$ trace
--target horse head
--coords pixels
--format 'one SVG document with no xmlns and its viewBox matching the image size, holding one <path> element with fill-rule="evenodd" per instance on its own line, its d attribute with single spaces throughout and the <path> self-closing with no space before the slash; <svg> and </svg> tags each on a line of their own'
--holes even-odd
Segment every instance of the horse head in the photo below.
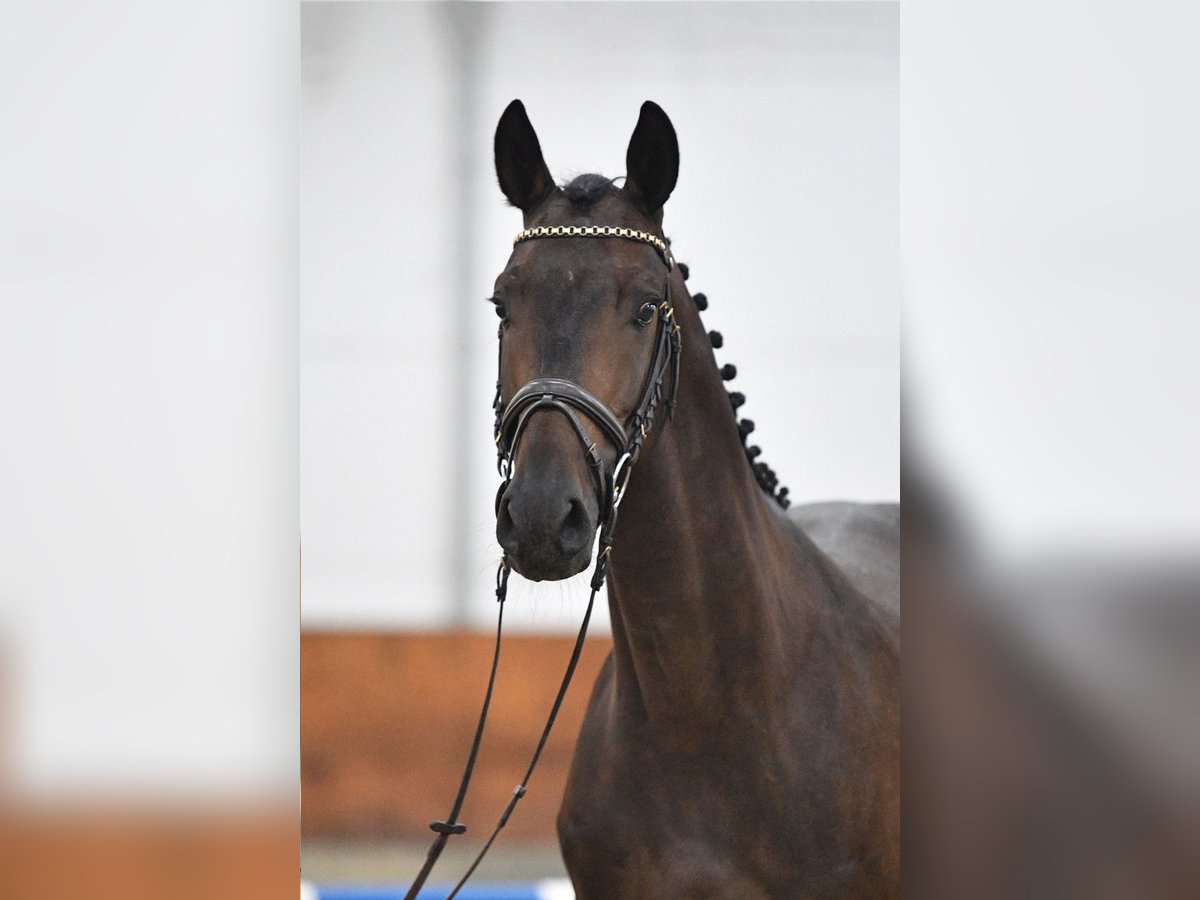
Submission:
<svg viewBox="0 0 1200 900">
<path fill-rule="evenodd" d="M 678 327 L 671 318 L 670 281 L 673 262 L 661 231 L 662 207 L 677 182 L 679 148 L 671 121 L 656 104 L 645 102 L 628 147 L 624 185 L 598 175 L 583 175 L 559 188 L 551 178 L 535 132 L 520 101 L 513 101 L 502 115 L 495 136 L 495 161 L 500 187 L 510 203 L 524 213 L 524 227 L 491 298 L 501 320 L 499 377 L 497 387 L 497 437 L 505 480 L 497 503 L 497 537 L 513 567 L 528 579 L 555 580 L 572 576 L 589 566 L 596 530 L 611 516 L 629 467 L 649 435 L 671 355 L 678 359 Z"/>
</svg>

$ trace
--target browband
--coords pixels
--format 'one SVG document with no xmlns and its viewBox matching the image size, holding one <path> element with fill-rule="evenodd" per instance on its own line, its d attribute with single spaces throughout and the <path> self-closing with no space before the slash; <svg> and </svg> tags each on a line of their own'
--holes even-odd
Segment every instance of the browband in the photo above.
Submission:
<svg viewBox="0 0 1200 900">
<path fill-rule="evenodd" d="M 623 227 L 609 226 L 540 226 L 520 231 L 513 239 L 513 246 L 528 239 L 550 237 L 617 237 L 649 244 L 657 250 L 669 270 L 674 269 L 674 260 L 665 241 L 652 233 Z"/>
</svg>

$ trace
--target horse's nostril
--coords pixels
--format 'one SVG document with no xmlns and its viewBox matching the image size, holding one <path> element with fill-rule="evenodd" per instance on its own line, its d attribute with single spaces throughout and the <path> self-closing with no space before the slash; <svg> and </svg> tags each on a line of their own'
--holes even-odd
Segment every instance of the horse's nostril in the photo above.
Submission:
<svg viewBox="0 0 1200 900">
<path fill-rule="evenodd" d="M 516 528 L 510 512 L 508 498 L 506 497 L 499 506 L 497 513 L 497 524 L 496 531 L 498 540 L 504 550 L 510 554 L 514 554 L 517 549 Z"/>
<path fill-rule="evenodd" d="M 560 542 L 563 549 L 569 555 L 577 554 L 587 545 L 591 538 L 591 524 L 586 510 L 583 503 L 577 499 L 571 499 L 566 517 L 563 521 L 560 536 Z"/>
</svg>

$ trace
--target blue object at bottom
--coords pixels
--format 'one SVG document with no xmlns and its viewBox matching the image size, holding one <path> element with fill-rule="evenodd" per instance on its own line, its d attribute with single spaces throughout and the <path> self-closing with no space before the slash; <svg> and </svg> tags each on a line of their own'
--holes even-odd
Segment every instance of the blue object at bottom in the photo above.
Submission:
<svg viewBox="0 0 1200 900">
<path fill-rule="evenodd" d="M 327 885 L 316 887 L 318 900 L 403 900 L 407 886 L 383 886 Z M 486 885 L 464 886 L 455 900 L 540 900 L 539 890 L 535 884 L 515 884 L 511 885 Z M 419 893 L 419 900 L 444 900 L 452 886 L 428 886 Z"/>
</svg>

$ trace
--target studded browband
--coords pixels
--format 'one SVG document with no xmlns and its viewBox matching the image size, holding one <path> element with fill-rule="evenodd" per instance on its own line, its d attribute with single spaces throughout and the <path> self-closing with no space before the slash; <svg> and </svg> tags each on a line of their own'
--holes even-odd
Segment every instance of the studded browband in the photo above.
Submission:
<svg viewBox="0 0 1200 900">
<path fill-rule="evenodd" d="M 659 253 L 669 270 L 674 268 L 674 260 L 665 241 L 654 234 L 629 228 L 612 226 L 540 226 L 521 231 L 513 239 L 514 246 L 523 241 L 535 238 L 558 237 L 617 237 L 641 242 L 653 246 Z"/>
</svg>

